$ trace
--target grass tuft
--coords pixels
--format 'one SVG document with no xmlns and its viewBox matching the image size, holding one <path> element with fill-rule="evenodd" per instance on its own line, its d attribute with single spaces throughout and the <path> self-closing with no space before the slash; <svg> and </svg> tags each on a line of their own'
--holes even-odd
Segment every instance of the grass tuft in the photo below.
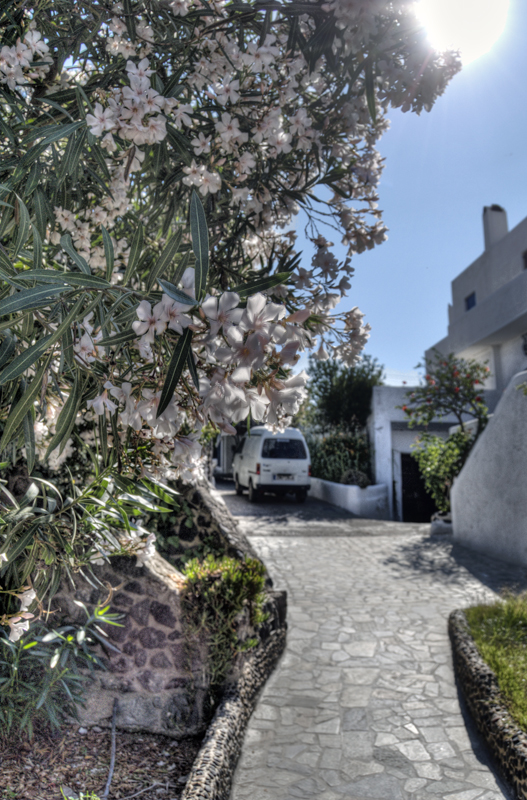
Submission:
<svg viewBox="0 0 527 800">
<path fill-rule="evenodd" d="M 507 704 L 510 714 L 523 730 L 527 732 L 527 593 L 516 595 L 509 593 L 492 605 L 479 605 L 465 610 L 471 633 L 482 657 L 496 675 L 499 687 Z"/>
</svg>

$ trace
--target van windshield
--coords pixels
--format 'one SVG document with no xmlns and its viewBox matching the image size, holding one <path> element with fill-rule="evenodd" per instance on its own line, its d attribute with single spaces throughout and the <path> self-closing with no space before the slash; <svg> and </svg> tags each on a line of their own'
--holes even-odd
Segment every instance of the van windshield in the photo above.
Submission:
<svg viewBox="0 0 527 800">
<path fill-rule="evenodd" d="M 304 443 L 298 439 L 274 438 L 266 438 L 263 443 L 262 454 L 262 458 L 275 459 L 306 459 L 307 455 Z"/>
</svg>

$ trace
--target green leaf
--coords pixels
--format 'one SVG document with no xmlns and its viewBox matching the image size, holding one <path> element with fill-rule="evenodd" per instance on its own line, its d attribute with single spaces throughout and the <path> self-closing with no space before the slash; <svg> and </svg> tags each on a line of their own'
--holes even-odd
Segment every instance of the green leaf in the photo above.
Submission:
<svg viewBox="0 0 527 800">
<path fill-rule="evenodd" d="M 187 305 L 192 306 L 196 305 L 196 300 L 185 293 L 179 289 L 173 284 L 167 281 L 160 279 L 158 282 L 162 287 L 167 295 L 173 299 L 183 304 Z"/>
<path fill-rule="evenodd" d="M 106 414 L 98 415 L 98 424 L 99 438 L 101 449 L 101 454 L 104 466 L 106 465 L 108 460 L 108 452 L 107 429 Z"/>
<path fill-rule="evenodd" d="M 15 561 L 18 556 L 32 543 L 34 535 L 40 524 L 39 520 L 31 525 L 23 536 L 15 543 L 13 547 L 6 549 L 6 543 L 4 543 L 4 551 L 8 557 L 8 561 L 3 567 L 0 573 L 2 576 L 11 562 Z"/>
<path fill-rule="evenodd" d="M 126 27 L 129 35 L 132 42 L 135 42 L 136 38 L 135 17 L 136 12 L 134 12 L 131 0 L 123 0 L 123 7 Z"/>
<path fill-rule="evenodd" d="M 47 200 L 42 190 L 37 188 L 33 197 L 33 208 L 35 215 L 35 223 L 42 239 L 45 237 L 49 212 Z"/>
<path fill-rule="evenodd" d="M 155 265 L 150 272 L 146 290 L 149 292 L 154 284 L 165 271 L 174 259 L 178 251 L 181 242 L 182 234 L 182 230 L 180 227 L 175 234 L 171 238 L 164 249 Z"/>
<path fill-rule="evenodd" d="M 113 347 L 132 341 L 138 338 L 138 334 L 131 328 L 120 332 L 111 336 L 102 339 L 97 342 L 97 346 Z"/>
<path fill-rule="evenodd" d="M 49 365 L 49 359 L 47 359 L 40 367 L 30 384 L 25 390 L 19 402 L 12 408 L 6 421 L 2 437 L 0 441 L 0 451 L 3 451 L 18 431 L 24 419 L 41 389 L 43 376 Z"/>
<path fill-rule="evenodd" d="M 205 214 L 201 201 L 195 190 L 193 190 L 190 203 L 190 225 L 193 250 L 196 258 L 195 273 L 195 292 L 197 301 L 201 300 L 205 292 L 207 281 L 209 266 L 209 243 L 207 226 Z"/>
<path fill-rule="evenodd" d="M 27 240 L 30 228 L 30 217 L 26 206 L 21 199 L 17 198 L 19 213 L 19 221 L 16 239 L 15 242 L 13 255 L 16 257 Z"/>
<path fill-rule="evenodd" d="M 49 334 L 25 350 L 11 362 L 11 364 L 0 373 L 0 387 L 9 381 L 14 379 L 20 375 L 34 363 L 46 350 L 50 344 L 54 334 Z"/>
<path fill-rule="evenodd" d="M 188 266 L 190 259 L 191 255 L 190 251 L 187 251 L 182 258 L 178 264 L 174 273 L 172 277 L 172 284 L 177 286 L 183 275 Z"/>
<path fill-rule="evenodd" d="M 231 289 L 231 291 L 238 294 L 240 298 L 244 298 L 262 291 L 266 291 L 276 286 L 286 282 L 291 276 L 292 272 L 284 272 L 282 273 L 277 273 L 273 275 L 255 279 L 245 284 L 241 284 Z"/>
<path fill-rule="evenodd" d="M 193 382 L 199 393 L 200 388 L 199 379 L 195 364 L 194 357 L 192 350 L 189 350 L 187 355 L 188 367 Z"/>
<path fill-rule="evenodd" d="M 33 239 L 33 266 L 35 269 L 39 269 L 41 265 L 42 261 L 42 239 L 36 225 L 31 224 Z"/>
<path fill-rule="evenodd" d="M 82 272 L 91 276 L 91 270 L 85 259 L 80 256 L 76 251 L 73 245 L 70 234 L 62 235 L 60 242 L 62 247 Z"/>
<path fill-rule="evenodd" d="M 169 404 L 173 397 L 174 392 L 185 365 L 190 348 L 192 336 L 192 332 L 188 327 L 179 338 L 178 342 L 175 348 L 169 365 L 167 370 L 165 383 L 163 387 L 158 407 L 156 418 L 159 418 Z"/>
<path fill-rule="evenodd" d="M 33 410 L 31 408 L 24 417 L 23 421 L 24 437 L 26 453 L 26 462 L 28 473 L 31 474 L 35 465 L 36 453 L 36 447 Z"/>
<path fill-rule="evenodd" d="M 44 282 L 57 284 L 64 283 L 73 286 L 78 286 L 83 288 L 102 289 L 112 288 L 112 285 L 104 278 L 95 275 L 73 272 L 61 272 L 57 270 L 29 270 L 17 275 L 17 281 L 29 281 L 34 280 L 38 283 Z"/>
<path fill-rule="evenodd" d="M 104 249 L 106 262 L 106 277 L 109 282 L 113 272 L 114 266 L 114 253 L 113 244 L 110 236 L 104 226 L 101 226 Z"/>
<path fill-rule="evenodd" d="M 69 287 L 63 285 L 59 286 L 47 285 L 22 290 L 0 301 L 0 316 L 3 316 L 25 310 L 37 308 L 44 306 L 49 305 L 50 299 L 68 290 Z"/>
<path fill-rule="evenodd" d="M 8 332 L 6 332 L 3 340 L 0 346 L 0 368 L 10 359 L 14 352 L 16 347 L 16 342 L 14 337 Z"/>
<path fill-rule="evenodd" d="M 55 429 L 56 431 L 48 446 L 45 458 L 47 459 L 52 452 L 61 444 L 61 453 L 65 446 L 75 423 L 76 418 L 82 398 L 82 391 L 83 385 L 79 370 L 77 370 L 71 392 L 58 416 Z"/>
<path fill-rule="evenodd" d="M 84 297 L 81 297 L 62 322 L 54 332 L 44 337 L 18 355 L 0 374 L 0 386 L 18 377 L 27 369 L 52 345 L 63 336 L 66 330 L 79 315 L 80 310 L 84 302 Z"/>
<path fill-rule="evenodd" d="M 135 270 L 139 262 L 143 247 L 144 233 L 143 225 L 139 223 L 131 244 L 129 257 L 127 266 L 123 281 L 124 285 L 127 285 Z"/>
</svg>

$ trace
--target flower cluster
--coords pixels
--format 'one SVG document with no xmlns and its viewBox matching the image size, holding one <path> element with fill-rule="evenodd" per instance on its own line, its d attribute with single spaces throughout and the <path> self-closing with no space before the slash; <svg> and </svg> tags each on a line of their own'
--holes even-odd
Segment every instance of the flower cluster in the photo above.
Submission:
<svg viewBox="0 0 527 800">
<path fill-rule="evenodd" d="M 43 41 L 41 33 L 34 29 L 30 29 L 22 39 L 18 38 L 15 45 L 10 47 L 5 44 L 0 50 L 0 84 L 5 84 L 12 90 L 44 77 L 49 70 L 52 60 L 49 55 L 49 46 Z"/>
</svg>

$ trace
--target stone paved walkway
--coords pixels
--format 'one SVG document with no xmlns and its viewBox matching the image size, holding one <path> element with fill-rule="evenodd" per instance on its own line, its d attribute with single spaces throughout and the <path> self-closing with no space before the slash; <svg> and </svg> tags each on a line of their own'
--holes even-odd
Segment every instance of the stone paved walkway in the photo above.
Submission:
<svg viewBox="0 0 527 800">
<path fill-rule="evenodd" d="M 314 797 L 324 800 L 396 800 L 435 798 L 446 800 L 498 800 L 509 797 L 489 765 L 485 749 L 469 718 L 461 710 L 452 668 L 446 621 L 450 610 L 492 597 L 492 591 L 509 584 L 525 587 L 525 572 L 457 547 L 447 538 L 429 537 L 424 527 L 368 523 L 348 517 L 339 521 L 337 535 L 316 536 L 306 517 L 306 535 L 291 535 L 289 514 L 297 514 L 293 504 L 274 507 L 271 500 L 258 510 L 228 493 L 224 497 L 233 511 L 242 509 L 240 523 L 269 569 L 277 588 L 287 588 L 289 628 L 287 650 L 263 691 L 246 736 L 242 756 L 235 775 L 232 800 L 291 800 Z M 263 517 L 267 535 L 253 535 L 261 532 Z"/>
</svg>

